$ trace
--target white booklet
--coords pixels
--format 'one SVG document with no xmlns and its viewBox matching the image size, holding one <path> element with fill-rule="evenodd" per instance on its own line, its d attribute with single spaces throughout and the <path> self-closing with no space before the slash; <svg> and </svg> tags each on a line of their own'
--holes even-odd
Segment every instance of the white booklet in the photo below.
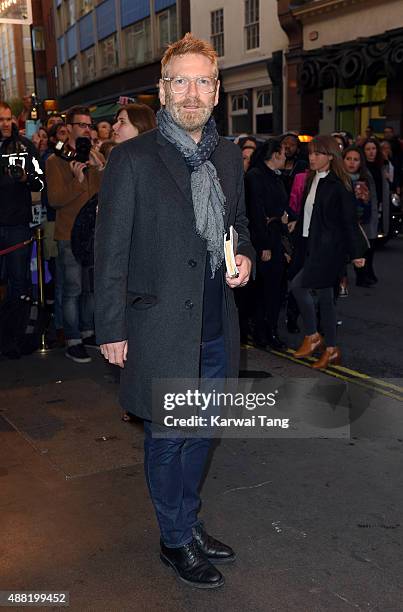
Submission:
<svg viewBox="0 0 403 612">
<path fill-rule="evenodd" d="M 236 265 L 235 261 L 235 257 L 237 252 L 238 240 L 238 234 L 232 225 L 231 225 L 229 229 L 229 238 L 227 233 L 225 233 L 224 238 L 224 251 L 226 267 L 227 273 L 230 278 L 237 278 L 239 275 L 239 271 Z"/>
</svg>

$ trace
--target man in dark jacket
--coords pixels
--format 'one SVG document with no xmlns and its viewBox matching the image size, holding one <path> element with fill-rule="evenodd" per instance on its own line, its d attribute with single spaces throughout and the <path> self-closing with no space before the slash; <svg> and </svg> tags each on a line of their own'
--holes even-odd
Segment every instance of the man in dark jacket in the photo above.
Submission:
<svg viewBox="0 0 403 612">
<path fill-rule="evenodd" d="M 181 580 L 197 588 L 220 587 L 225 581 L 213 563 L 234 560 L 235 556 L 231 548 L 210 537 L 197 517 L 200 503 L 198 491 L 212 439 L 174 437 L 175 433 L 168 430 L 169 438 L 153 437 L 152 383 L 162 379 L 211 379 L 237 376 L 239 364 L 239 328 L 232 289 L 248 282 L 254 256 L 248 233 L 244 205 L 242 162 L 239 149 L 232 143 L 218 136 L 211 113 L 218 100 L 217 55 L 210 45 L 189 35 L 169 47 L 163 58 L 160 97 L 162 108 L 158 114 L 158 128 L 121 144 L 111 152 L 100 194 L 95 247 L 95 319 L 97 339 L 105 358 L 123 368 L 120 397 L 123 408 L 143 418 L 145 433 L 145 474 L 161 532 L 161 560 L 173 569 Z M 239 277 L 231 279 L 225 274 L 223 258 L 223 236 L 232 224 L 239 234 L 237 262 Z"/>
<path fill-rule="evenodd" d="M 16 298 L 28 292 L 29 288 L 29 264 L 31 249 L 29 241 L 31 237 L 30 223 L 32 219 L 32 201 L 31 192 L 38 192 L 42 190 L 44 185 L 43 173 L 38 162 L 33 144 L 28 140 L 19 136 L 17 127 L 12 124 L 12 112 L 10 107 L 7 103 L 0 101 L 0 252 L 18 245 L 24 245 L 1 256 L 0 261 L 4 267 L 9 297 Z"/>
<path fill-rule="evenodd" d="M 290 132 L 284 133 L 281 138 L 281 142 L 284 147 L 286 158 L 286 162 L 282 174 L 283 181 L 288 195 L 289 196 L 291 192 L 293 182 L 296 175 L 305 171 L 308 167 L 308 161 L 302 157 L 300 142 L 297 134 Z"/>
</svg>

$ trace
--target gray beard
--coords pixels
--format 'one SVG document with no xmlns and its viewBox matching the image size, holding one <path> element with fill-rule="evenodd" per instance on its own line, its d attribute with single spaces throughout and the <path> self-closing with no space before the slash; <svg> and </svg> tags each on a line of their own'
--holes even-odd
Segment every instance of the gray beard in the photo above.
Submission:
<svg viewBox="0 0 403 612">
<path fill-rule="evenodd" d="M 191 133 L 201 130 L 210 118 L 214 107 L 214 100 L 212 99 L 211 103 L 207 105 L 202 104 L 198 98 L 186 98 L 182 103 L 176 103 L 172 101 L 171 95 L 168 95 L 166 101 L 166 109 L 171 115 L 176 124 L 187 132 Z M 200 106 L 197 112 L 186 112 L 183 107 L 190 103 L 195 103 Z"/>
</svg>

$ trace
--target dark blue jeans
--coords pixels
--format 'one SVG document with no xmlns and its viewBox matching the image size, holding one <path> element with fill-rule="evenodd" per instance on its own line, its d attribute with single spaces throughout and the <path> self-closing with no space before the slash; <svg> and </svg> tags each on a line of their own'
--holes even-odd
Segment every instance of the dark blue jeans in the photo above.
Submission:
<svg viewBox="0 0 403 612">
<path fill-rule="evenodd" d="M 30 289 L 30 276 L 29 272 L 30 266 L 30 260 L 32 248 L 32 243 L 26 246 L 5 255 L 0 256 L 0 261 L 1 275 L 8 284 L 8 297 L 15 298 L 28 293 Z M 19 225 L 15 226 L 0 226 L 0 251 L 14 245 L 27 240 L 31 239 L 31 229 L 26 225 Z"/>
<path fill-rule="evenodd" d="M 192 540 L 192 527 L 198 524 L 197 515 L 201 504 L 199 489 L 204 470 L 213 438 L 175 438 L 169 439 L 152 437 L 152 425 L 150 421 L 144 421 L 145 441 L 144 440 L 145 457 L 144 466 L 147 483 L 159 524 L 162 540 L 166 546 L 174 548 L 183 546 Z M 225 378 L 226 372 L 226 359 L 223 336 L 215 340 L 201 344 L 201 379 Z"/>
</svg>

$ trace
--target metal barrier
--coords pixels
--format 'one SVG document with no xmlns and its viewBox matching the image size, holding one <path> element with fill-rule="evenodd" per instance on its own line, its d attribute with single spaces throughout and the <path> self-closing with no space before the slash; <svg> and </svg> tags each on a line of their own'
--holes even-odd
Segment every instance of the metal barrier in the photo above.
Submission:
<svg viewBox="0 0 403 612">
<path fill-rule="evenodd" d="M 44 232 L 42 226 L 37 226 L 34 231 L 34 236 L 36 243 L 37 274 L 38 284 L 38 299 L 39 307 L 44 311 L 46 306 L 45 297 L 45 267 L 43 246 Z M 46 333 L 44 329 L 41 335 L 41 342 L 38 350 L 40 353 L 44 353 L 50 350 L 46 341 Z"/>
</svg>

